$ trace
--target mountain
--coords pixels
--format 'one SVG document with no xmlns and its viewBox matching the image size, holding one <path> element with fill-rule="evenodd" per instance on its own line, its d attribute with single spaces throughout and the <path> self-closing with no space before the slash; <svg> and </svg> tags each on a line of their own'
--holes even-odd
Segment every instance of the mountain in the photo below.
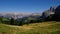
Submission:
<svg viewBox="0 0 60 34">
<path fill-rule="evenodd" d="M 56 8 L 55 13 L 56 15 L 60 15 L 60 5 Z"/>
<path fill-rule="evenodd" d="M 55 9 L 55 13 L 53 17 L 55 19 L 53 20 L 60 21 L 60 5 Z"/>
<path fill-rule="evenodd" d="M 13 17 L 14 19 L 26 17 L 31 16 L 41 16 L 41 14 L 39 13 L 19 13 L 15 12 L 17 13 L 0 13 L 0 16 L 3 16 L 5 18 L 9 18 Z"/>
<path fill-rule="evenodd" d="M 51 15 L 54 15 L 55 13 L 55 9 L 57 8 L 53 7 L 50 7 L 50 9 L 46 10 L 42 13 L 42 17 L 45 18 Z"/>
</svg>

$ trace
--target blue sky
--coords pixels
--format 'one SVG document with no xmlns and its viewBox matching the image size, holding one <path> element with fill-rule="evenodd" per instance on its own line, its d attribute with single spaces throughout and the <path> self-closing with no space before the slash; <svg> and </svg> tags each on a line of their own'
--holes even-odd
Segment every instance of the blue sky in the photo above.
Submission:
<svg viewBox="0 0 60 34">
<path fill-rule="evenodd" d="M 52 7 L 53 5 L 56 6 L 60 5 L 60 0 L 53 0 L 55 1 L 49 0 L 0 0 L 0 12 L 26 12 L 24 13 L 28 12 L 32 13 L 37 12 L 39 13 L 44 11 L 45 10 L 49 9 L 51 5 Z"/>
</svg>

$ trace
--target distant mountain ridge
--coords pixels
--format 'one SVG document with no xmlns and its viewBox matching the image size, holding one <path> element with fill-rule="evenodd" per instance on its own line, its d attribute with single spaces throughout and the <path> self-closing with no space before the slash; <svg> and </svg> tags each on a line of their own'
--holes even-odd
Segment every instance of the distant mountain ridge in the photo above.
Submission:
<svg viewBox="0 0 60 34">
<path fill-rule="evenodd" d="M 23 12 L 18 13 L 20 12 L 16 12 L 8 13 L 10 12 L 0 13 L 0 16 L 2 16 L 6 18 L 10 18 L 13 17 L 14 19 L 26 17 L 33 16 L 37 17 L 35 16 L 42 16 L 43 18 L 47 17 L 51 15 L 54 15 L 55 13 L 56 7 L 50 7 L 50 9 L 46 10 L 41 14 L 42 13 L 27 13 L 29 12 L 25 13 L 24 12 L 22 13 Z"/>
<path fill-rule="evenodd" d="M 35 15 L 40 15 L 40 13 L 0 13 L 0 16 L 2 16 L 6 18 L 10 18 L 13 17 L 14 19 L 21 18 L 26 16 Z"/>
</svg>

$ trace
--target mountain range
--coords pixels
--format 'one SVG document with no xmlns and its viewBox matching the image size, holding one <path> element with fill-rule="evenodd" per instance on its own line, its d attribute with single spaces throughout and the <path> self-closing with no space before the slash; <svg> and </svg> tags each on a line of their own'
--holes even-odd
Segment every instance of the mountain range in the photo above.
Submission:
<svg viewBox="0 0 60 34">
<path fill-rule="evenodd" d="M 13 17 L 14 19 L 26 17 L 31 16 L 39 16 L 46 17 L 50 16 L 50 15 L 55 13 L 55 11 L 56 7 L 49 7 L 51 8 L 46 10 L 42 13 L 30 13 L 26 12 L 28 13 L 22 12 L 10 12 L 0 13 L 0 16 L 2 16 L 6 18 L 10 18 Z"/>
</svg>

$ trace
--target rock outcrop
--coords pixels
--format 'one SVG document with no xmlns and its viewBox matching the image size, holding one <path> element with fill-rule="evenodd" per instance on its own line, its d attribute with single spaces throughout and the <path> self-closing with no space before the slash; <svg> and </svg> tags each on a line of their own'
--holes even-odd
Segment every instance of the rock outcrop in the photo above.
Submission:
<svg viewBox="0 0 60 34">
<path fill-rule="evenodd" d="M 60 21 L 60 5 L 55 9 L 55 13 L 53 17 L 55 19 L 53 20 Z"/>
</svg>

